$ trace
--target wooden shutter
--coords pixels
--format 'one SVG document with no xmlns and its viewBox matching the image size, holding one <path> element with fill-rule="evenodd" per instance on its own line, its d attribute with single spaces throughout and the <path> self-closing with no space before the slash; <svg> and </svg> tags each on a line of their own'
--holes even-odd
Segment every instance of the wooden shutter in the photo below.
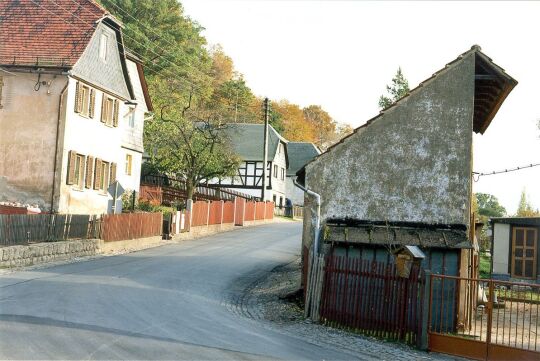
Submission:
<svg viewBox="0 0 540 361">
<path fill-rule="evenodd" d="M 113 121 L 113 126 L 116 127 L 118 126 L 119 105 L 119 101 L 116 99 L 115 99 L 113 105 L 113 115 L 112 113 Z"/>
<path fill-rule="evenodd" d="M 100 119 L 102 123 L 106 123 L 105 111 L 106 107 L 107 96 L 103 92 L 102 99 L 101 115 L 101 119 Z"/>
<path fill-rule="evenodd" d="M 87 188 L 91 188 L 92 186 L 93 173 L 94 161 L 94 157 L 90 156 L 87 156 L 86 162 L 85 187 Z"/>
<path fill-rule="evenodd" d="M 95 161 L 94 183 L 94 189 L 100 189 L 102 176 L 102 160 L 98 158 Z"/>
<path fill-rule="evenodd" d="M 89 117 L 92 118 L 94 117 L 95 99 L 95 91 L 94 89 L 90 89 L 89 109 Z"/>
<path fill-rule="evenodd" d="M 77 113 L 80 113 L 82 109 L 82 94 L 80 81 L 76 83 L 75 100 L 75 107 L 74 111 Z"/>
<path fill-rule="evenodd" d="M 70 185 L 74 184 L 76 182 L 75 169 L 75 168 L 77 153 L 73 151 L 69 151 L 68 166 L 67 184 Z"/>
<path fill-rule="evenodd" d="M 111 163 L 110 168 L 110 179 L 109 184 L 112 184 L 115 180 L 116 182 L 116 176 L 117 164 L 115 163 Z"/>
</svg>

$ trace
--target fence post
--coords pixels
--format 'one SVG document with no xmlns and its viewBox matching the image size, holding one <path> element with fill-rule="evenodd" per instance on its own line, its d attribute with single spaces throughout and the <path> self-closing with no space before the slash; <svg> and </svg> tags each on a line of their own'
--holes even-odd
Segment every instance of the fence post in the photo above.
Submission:
<svg viewBox="0 0 540 361">
<path fill-rule="evenodd" d="M 224 224 L 223 223 L 224 207 L 224 201 L 222 200 L 220 200 L 221 208 L 221 214 L 220 225 Z"/>
<path fill-rule="evenodd" d="M 233 225 L 236 225 L 237 224 L 236 219 L 236 215 L 237 199 L 238 197 L 235 196 L 234 198 L 233 217 Z"/>
<path fill-rule="evenodd" d="M 192 213 L 193 207 L 193 201 L 192 199 L 188 199 L 186 203 L 186 209 L 188 212 L 188 217 L 187 217 L 189 221 L 187 229 L 188 232 L 190 232 L 192 221 L 192 217 L 193 211 Z"/>
<path fill-rule="evenodd" d="M 206 224 L 207 228 L 209 224 L 209 220 L 211 205 L 211 201 L 209 200 L 207 200 L 207 211 Z"/>
<path fill-rule="evenodd" d="M 431 271 L 426 269 L 424 272 L 424 285 L 422 292 L 422 314 L 421 325 L 420 333 L 418 339 L 418 348 L 422 350 L 428 350 L 428 338 L 429 322 L 429 318 L 431 299 L 430 288 L 431 290 Z"/>
</svg>

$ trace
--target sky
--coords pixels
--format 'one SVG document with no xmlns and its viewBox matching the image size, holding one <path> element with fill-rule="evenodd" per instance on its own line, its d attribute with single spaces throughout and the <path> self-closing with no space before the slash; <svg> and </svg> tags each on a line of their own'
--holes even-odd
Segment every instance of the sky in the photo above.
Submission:
<svg viewBox="0 0 540 361">
<path fill-rule="evenodd" d="M 540 2 L 442 2 L 292 1 L 182 0 L 186 14 L 205 28 L 203 34 L 210 44 L 221 44 L 255 94 L 275 100 L 286 99 L 303 107 L 312 104 L 321 105 L 336 120 L 357 127 L 379 113 L 378 100 L 400 65 L 412 89 L 475 44 L 480 45 L 483 52 L 518 82 L 483 135 L 474 135 L 473 169 L 478 172 L 491 172 L 540 162 L 540 131 L 536 125 L 540 116 L 540 29 L 539 24 Z M 473 184 L 473 191 L 494 194 L 511 216 L 516 210 L 524 188 L 533 206 L 540 209 L 540 166 L 515 172 L 482 177 Z"/>
</svg>

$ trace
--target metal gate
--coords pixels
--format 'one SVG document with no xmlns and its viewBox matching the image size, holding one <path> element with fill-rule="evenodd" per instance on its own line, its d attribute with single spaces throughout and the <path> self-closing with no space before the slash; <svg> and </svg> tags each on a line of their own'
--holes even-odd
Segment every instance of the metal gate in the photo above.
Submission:
<svg viewBox="0 0 540 361">
<path fill-rule="evenodd" d="M 430 351 L 445 353 L 480 360 L 540 360 L 539 314 L 540 308 L 540 285 L 501 281 L 438 275 L 431 275 L 428 330 Z"/>
</svg>

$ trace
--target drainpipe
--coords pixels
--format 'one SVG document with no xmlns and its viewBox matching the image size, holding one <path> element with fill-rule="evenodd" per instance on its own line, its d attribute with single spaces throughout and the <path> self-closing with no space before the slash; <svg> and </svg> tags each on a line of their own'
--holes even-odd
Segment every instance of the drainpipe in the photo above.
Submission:
<svg viewBox="0 0 540 361">
<path fill-rule="evenodd" d="M 295 178 L 293 181 L 294 185 L 302 190 L 309 195 L 314 197 L 317 209 L 316 216 L 314 236 L 313 247 L 313 256 L 318 255 L 319 251 L 319 244 L 320 222 L 320 216 L 321 200 L 321 196 L 317 193 L 299 184 Z"/>
</svg>

